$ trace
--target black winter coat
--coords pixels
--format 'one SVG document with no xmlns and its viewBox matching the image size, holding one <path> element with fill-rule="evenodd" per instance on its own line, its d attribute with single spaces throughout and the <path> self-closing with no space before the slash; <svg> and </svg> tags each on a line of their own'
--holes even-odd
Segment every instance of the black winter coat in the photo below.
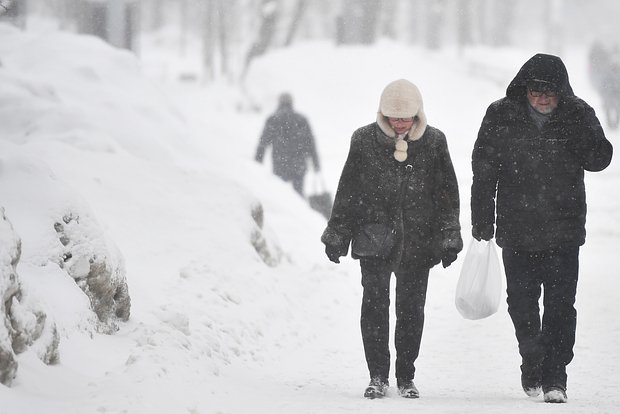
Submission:
<svg viewBox="0 0 620 414">
<path fill-rule="evenodd" d="M 275 113 L 268 118 L 260 138 L 255 157 L 258 162 L 262 162 L 266 148 L 272 146 L 272 165 L 274 174 L 286 181 L 290 181 L 297 177 L 303 177 L 307 169 L 306 161 L 310 157 L 317 171 L 320 167 L 314 139 L 309 123 L 305 117 L 287 106 L 281 106 Z"/>
<path fill-rule="evenodd" d="M 364 225 L 375 223 L 385 224 L 394 231 L 396 242 L 389 256 L 394 268 L 400 265 L 429 268 L 438 263 L 447 249 L 451 249 L 458 253 L 462 248 L 459 219 L 459 198 L 457 181 L 444 134 L 436 128 L 428 126 L 420 139 L 408 142 L 408 159 L 403 163 L 394 158 L 394 139 L 386 136 L 375 122 L 359 129 L 353 134 L 349 153 L 339 183 L 331 216 L 322 238 L 324 244 L 338 248 L 342 255 L 346 255 L 350 243 Z M 353 258 L 360 258 L 353 253 Z"/>
<path fill-rule="evenodd" d="M 537 55 L 538 59 L 529 60 L 508 87 L 506 97 L 490 105 L 483 120 L 472 155 L 473 182 L 471 193 L 472 227 L 493 226 L 496 217 L 496 239 L 499 246 L 519 250 L 534 251 L 582 245 L 585 241 L 586 201 L 583 170 L 600 171 L 609 164 L 612 156 L 612 145 L 606 138 L 593 109 L 584 101 L 573 95 L 564 66 L 553 67 L 553 73 L 559 73 L 555 80 L 561 94 L 558 105 L 540 131 L 530 116 L 526 93 L 528 73 L 544 71 L 546 67 L 535 66 L 551 62 L 557 66 L 557 61 L 546 55 Z"/>
</svg>

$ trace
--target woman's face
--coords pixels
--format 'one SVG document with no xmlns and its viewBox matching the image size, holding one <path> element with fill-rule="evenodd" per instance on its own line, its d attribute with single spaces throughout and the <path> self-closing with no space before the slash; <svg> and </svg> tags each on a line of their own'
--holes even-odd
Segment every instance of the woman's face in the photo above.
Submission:
<svg viewBox="0 0 620 414">
<path fill-rule="evenodd" d="M 390 125 L 397 135 L 401 135 L 409 131 L 415 122 L 415 117 L 405 118 L 397 118 L 387 117 L 388 121 Z"/>
</svg>

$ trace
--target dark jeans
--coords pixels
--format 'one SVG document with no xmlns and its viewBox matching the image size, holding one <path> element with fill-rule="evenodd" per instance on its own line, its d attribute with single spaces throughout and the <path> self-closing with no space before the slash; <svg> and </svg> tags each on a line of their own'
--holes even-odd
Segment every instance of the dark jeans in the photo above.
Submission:
<svg viewBox="0 0 620 414">
<path fill-rule="evenodd" d="M 502 253 L 507 279 L 507 295 L 508 311 L 513 322 L 522 360 L 521 368 L 524 375 L 540 378 L 543 387 L 560 385 L 565 388 L 567 379 L 566 368 L 573 358 L 573 347 L 575 342 L 576 320 L 576 311 L 574 307 L 578 277 L 578 267 L 579 247 L 532 252 L 503 249 Z M 540 316 L 539 301 L 541 294 L 541 285 L 544 289 L 542 325 Z"/>
<path fill-rule="evenodd" d="M 390 282 L 392 271 L 390 266 L 385 260 L 369 259 L 360 260 L 362 276 L 363 294 L 361 313 L 361 330 L 367 364 L 371 378 L 380 377 L 388 380 L 390 367 L 389 333 Z M 396 377 L 398 381 L 414 379 L 415 370 L 414 362 L 418 358 L 424 322 L 424 310 L 429 272 L 428 268 L 420 269 L 400 269 L 395 272 L 396 278 L 396 317 L 395 346 L 397 355 L 396 362 Z"/>
</svg>

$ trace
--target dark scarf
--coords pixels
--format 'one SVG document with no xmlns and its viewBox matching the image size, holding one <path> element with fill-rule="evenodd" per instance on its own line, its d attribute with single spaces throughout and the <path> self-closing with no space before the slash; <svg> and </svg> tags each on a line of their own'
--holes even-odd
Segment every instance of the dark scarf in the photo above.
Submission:
<svg viewBox="0 0 620 414">
<path fill-rule="evenodd" d="M 531 118 L 540 131 L 543 127 L 548 121 L 550 117 L 551 113 L 547 114 L 543 114 L 534 109 L 529 103 L 527 103 L 528 111 L 528 112 Z"/>
</svg>

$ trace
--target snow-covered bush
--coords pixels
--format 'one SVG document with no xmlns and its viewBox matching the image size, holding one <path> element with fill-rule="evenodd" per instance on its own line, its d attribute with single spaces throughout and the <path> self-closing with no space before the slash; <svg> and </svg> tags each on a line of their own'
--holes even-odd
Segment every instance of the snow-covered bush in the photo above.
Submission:
<svg viewBox="0 0 620 414">
<path fill-rule="evenodd" d="M 14 377 L 17 370 L 17 364 L 12 346 L 12 340 L 14 333 L 9 312 L 11 303 L 16 294 L 18 294 L 20 287 L 17 278 L 16 267 L 19 257 L 21 249 L 19 240 L 14 233 L 12 227 L 4 215 L 4 210 L 2 210 L 0 220 L 0 316 L 3 320 L 0 324 L 0 381 L 4 384 L 9 384 Z"/>
<path fill-rule="evenodd" d="M 130 314 L 130 299 L 126 281 L 124 264 L 120 252 L 105 236 L 91 216 L 86 215 L 81 218 L 78 213 L 70 212 L 62 216 L 61 220 L 56 221 L 53 226 L 58 236 L 58 240 L 63 247 L 61 256 L 52 257 L 76 282 L 89 298 L 92 308 L 99 320 L 99 330 L 108 333 L 113 332 L 116 328 L 116 320 L 126 321 Z"/>
<path fill-rule="evenodd" d="M 252 206 L 251 215 L 256 225 L 252 230 L 250 237 L 250 241 L 264 263 L 271 267 L 276 266 L 281 262 L 283 254 L 281 248 L 271 240 L 265 236 L 264 221 L 264 214 L 263 205 L 260 203 L 256 203 Z"/>
<path fill-rule="evenodd" d="M 57 178 L 43 160 L 25 155 L 11 144 L 5 143 L 0 145 L 3 149 L 0 163 L 2 170 L 0 177 L 0 201 L 10 216 L 14 226 L 22 241 L 22 279 L 36 291 L 37 302 L 47 303 L 53 313 L 63 314 L 61 332 L 77 328 L 83 331 L 113 332 L 116 328 L 116 321 L 127 320 L 130 312 L 130 301 L 125 274 L 124 260 L 115 244 L 107 237 L 95 218 L 91 208 L 74 190 Z M 42 269 L 55 275 L 56 281 L 66 287 L 66 277 L 74 281 L 82 292 L 70 289 L 71 295 L 78 296 L 71 300 L 65 296 L 69 293 L 61 290 L 59 286 L 49 286 L 53 276 L 38 275 Z"/>
<path fill-rule="evenodd" d="M 27 291 L 24 290 L 17 272 L 17 267 L 21 254 L 21 241 L 6 216 L 3 208 L 0 208 L 0 297 L 2 301 L 0 305 L 0 317 L 2 321 L 0 325 L 0 382 L 6 385 L 10 385 L 17 372 L 18 366 L 16 355 L 34 346 L 36 354 L 45 364 L 51 364 L 58 361 L 58 352 L 59 338 L 55 323 L 50 321 L 46 313 L 42 310 L 37 301 L 33 301 Z"/>
</svg>

